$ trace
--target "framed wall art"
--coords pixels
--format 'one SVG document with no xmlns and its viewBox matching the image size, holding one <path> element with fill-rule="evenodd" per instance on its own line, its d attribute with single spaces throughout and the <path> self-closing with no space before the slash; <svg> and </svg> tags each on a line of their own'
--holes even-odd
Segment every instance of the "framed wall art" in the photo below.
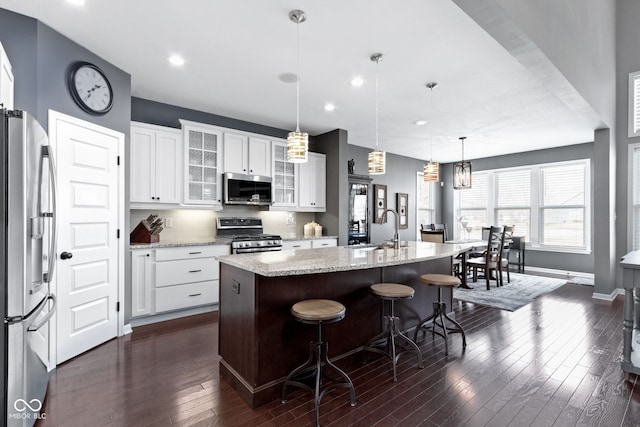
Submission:
<svg viewBox="0 0 640 427">
<path fill-rule="evenodd" d="M 378 224 L 380 219 L 384 216 L 384 213 L 387 208 L 387 186 L 379 184 L 374 184 L 374 198 L 373 196 L 374 204 L 374 221 Z"/>
<path fill-rule="evenodd" d="M 399 219 L 399 228 L 404 229 L 408 228 L 408 193 L 397 193 L 396 202 L 396 207 Z"/>
</svg>

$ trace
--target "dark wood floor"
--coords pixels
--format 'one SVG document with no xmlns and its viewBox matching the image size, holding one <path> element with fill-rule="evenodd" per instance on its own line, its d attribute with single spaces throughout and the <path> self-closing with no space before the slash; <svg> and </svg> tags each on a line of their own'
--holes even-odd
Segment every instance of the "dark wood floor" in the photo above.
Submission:
<svg viewBox="0 0 640 427">
<path fill-rule="evenodd" d="M 456 301 L 454 309 L 467 334 L 467 350 L 462 354 L 459 336 L 450 337 L 450 357 L 445 356 L 441 339 L 420 342 L 426 368 L 418 371 L 409 355 L 400 361 L 398 383 L 392 383 L 389 363 L 381 358 L 363 366 L 355 360 L 343 360 L 337 363 L 350 374 L 356 387 L 357 407 L 349 407 L 346 391 L 335 390 L 324 397 L 321 407 L 322 426 L 576 426 L 640 426 L 640 382 L 632 375 L 627 382 L 620 368 L 622 304 L 620 299 L 612 304 L 594 302 L 591 298 L 593 287 L 566 285 L 513 313 Z M 169 426 L 306 426 L 313 424 L 313 404 L 302 390 L 292 393 L 286 405 L 275 401 L 252 411 L 218 374 L 217 319 L 213 313 L 138 328 L 129 336 L 113 340 L 58 367 L 51 380 L 45 407 L 46 419 L 37 426 Z"/>
</svg>

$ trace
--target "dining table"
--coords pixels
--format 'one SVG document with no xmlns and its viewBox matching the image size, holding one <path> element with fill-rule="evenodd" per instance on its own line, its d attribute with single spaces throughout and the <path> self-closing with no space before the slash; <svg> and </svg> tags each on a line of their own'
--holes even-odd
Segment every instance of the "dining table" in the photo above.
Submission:
<svg viewBox="0 0 640 427">
<path fill-rule="evenodd" d="M 445 244 L 457 244 L 465 249 L 460 253 L 461 263 L 461 282 L 460 287 L 466 289 L 473 289 L 473 287 L 469 286 L 466 272 L 467 270 L 467 261 L 470 255 L 475 254 L 481 254 L 486 250 L 487 244 L 486 240 L 474 239 L 458 239 L 454 240 L 449 240 L 445 241 Z"/>
</svg>

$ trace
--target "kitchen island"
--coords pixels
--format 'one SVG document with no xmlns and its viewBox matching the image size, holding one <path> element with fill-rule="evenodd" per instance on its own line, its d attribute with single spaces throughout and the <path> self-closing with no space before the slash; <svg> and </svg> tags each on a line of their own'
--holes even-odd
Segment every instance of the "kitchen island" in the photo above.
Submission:
<svg viewBox="0 0 640 427">
<path fill-rule="evenodd" d="M 316 328 L 296 322 L 290 313 L 291 306 L 300 300 L 320 298 L 336 300 L 346 306 L 346 317 L 342 321 L 326 326 L 325 333 L 331 360 L 359 352 L 367 341 L 381 331 L 381 305 L 378 299 L 370 295 L 369 286 L 380 282 L 402 283 L 413 287 L 416 292 L 413 300 L 404 300 L 396 306 L 396 312 L 401 318 L 403 330 L 411 329 L 432 312 L 432 302 L 437 300 L 437 290 L 419 283 L 420 275 L 428 273 L 450 274 L 453 257 L 468 248 L 464 245 L 409 242 L 408 246 L 397 249 L 338 247 L 220 256 L 220 306 L 219 337 L 220 373 L 253 409 L 280 396 L 282 383 L 289 372 L 308 358 L 308 342 L 315 338 Z M 445 291 L 444 298 L 450 308 L 453 294 Z"/>
</svg>

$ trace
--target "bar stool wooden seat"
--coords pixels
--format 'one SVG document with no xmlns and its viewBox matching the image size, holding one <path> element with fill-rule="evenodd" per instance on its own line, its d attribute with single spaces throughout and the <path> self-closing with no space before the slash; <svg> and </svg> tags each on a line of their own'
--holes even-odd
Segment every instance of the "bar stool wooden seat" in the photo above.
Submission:
<svg viewBox="0 0 640 427">
<path fill-rule="evenodd" d="M 322 341 L 322 324 L 327 323 L 333 323 L 341 320 L 345 317 L 346 309 L 342 304 L 336 301 L 323 299 L 313 299 L 298 302 L 292 306 L 291 311 L 296 320 L 302 323 L 317 325 L 317 338 L 315 342 L 311 342 L 309 347 L 309 359 L 290 373 L 284 383 L 282 394 L 282 403 L 287 402 L 287 388 L 290 386 L 304 389 L 314 394 L 315 412 L 315 424 L 319 427 L 319 407 L 321 398 L 330 391 L 339 387 L 345 387 L 349 389 L 351 407 L 356 405 L 354 385 L 348 375 L 329 360 L 328 355 L 328 343 Z M 329 367 L 341 378 L 335 379 L 327 375 L 324 369 Z M 323 378 L 330 380 L 331 384 L 321 390 L 321 385 Z M 314 388 L 308 385 L 313 380 L 315 384 Z"/>
<path fill-rule="evenodd" d="M 393 370 L 393 381 L 397 383 L 397 377 L 396 368 L 398 359 L 403 353 L 412 351 L 416 353 L 419 368 L 423 368 L 422 356 L 419 347 L 409 338 L 400 331 L 399 317 L 395 316 L 394 306 L 394 302 L 399 299 L 410 299 L 414 297 L 415 291 L 412 287 L 401 284 L 389 283 L 372 284 L 370 288 L 372 294 L 383 300 L 383 316 L 384 330 L 379 334 L 367 342 L 363 349 L 363 361 L 366 362 L 366 352 L 369 351 L 385 355 L 391 359 Z M 385 314 L 384 305 L 384 301 L 389 301 L 389 314 Z M 404 348 L 397 352 L 396 348 L 396 344 L 404 344 Z M 401 342 L 397 343 L 396 338 Z"/>
<path fill-rule="evenodd" d="M 448 354 L 448 341 L 447 337 L 449 333 L 461 333 L 463 342 L 463 349 L 466 349 L 466 337 L 462 326 L 456 321 L 448 316 L 446 312 L 446 304 L 442 299 L 442 288 L 453 288 L 461 283 L 460 279 L 454 276 L 442 274 L 425 274 L 420 277 L 421 283 L 430 286 L 436 286 L 438 289 L 438 301 L 433 301 L 433 312 L 430 316 L 423 320 L 416 326 L 414 334 L 414 341 L 416 341 L 420 330 L 431 331 L 434 335 L 436 334 L 444 338 L 445 346 L 445 354 Z M 448 320 L 453 326 L 447 326 L 446 321 Z M 431 327 L 426 324 L 432 320 Z M 436 331 L 436 326 L 440 329 Z"/>
</svg>

